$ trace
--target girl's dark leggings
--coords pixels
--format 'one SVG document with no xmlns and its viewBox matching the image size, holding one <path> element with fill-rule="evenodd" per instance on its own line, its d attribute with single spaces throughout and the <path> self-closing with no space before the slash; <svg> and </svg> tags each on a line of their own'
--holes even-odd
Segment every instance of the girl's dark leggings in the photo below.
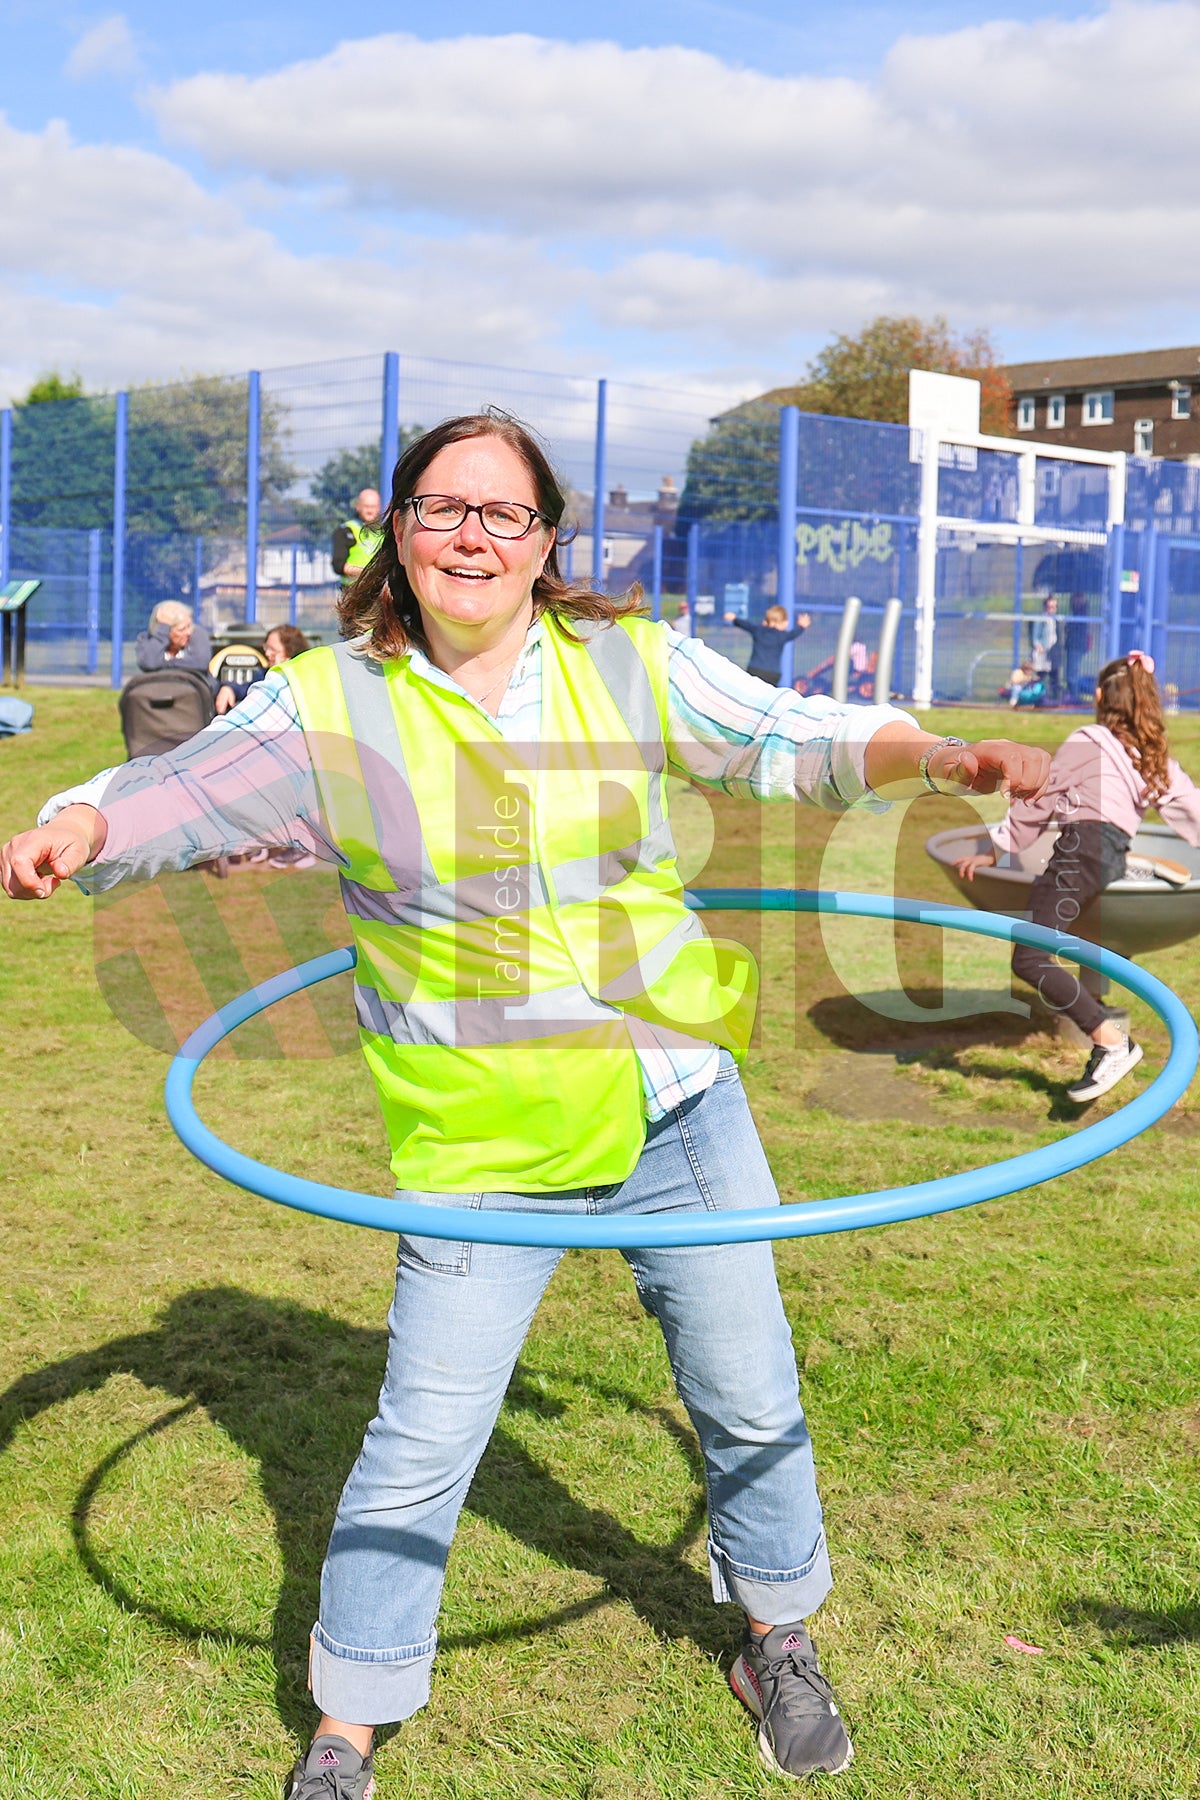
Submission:
<svg viewBox="0 0 1200 1800">
<path fill-rule="evenodd" d="M 1046 869 L 1033 883 L 1029 901 L 1033 924 L 1078 934 L 1078 921 L 1087 904 L 1104 888 L 1123 876 L 1130 839 L 1113 825 L 1094 820 L 1078 820 L 1065 823 Z M 1054 1011 L 1064 1012 L 1089 1036 L 1106 1017 L 1101 1003 L 1081 985 L 1077 966 L 1059 964 L 1045 951 L 1018 945 L 1012 957 L 1013 972 L 1036 989 L 1044 1004 Z"/>
</svg>

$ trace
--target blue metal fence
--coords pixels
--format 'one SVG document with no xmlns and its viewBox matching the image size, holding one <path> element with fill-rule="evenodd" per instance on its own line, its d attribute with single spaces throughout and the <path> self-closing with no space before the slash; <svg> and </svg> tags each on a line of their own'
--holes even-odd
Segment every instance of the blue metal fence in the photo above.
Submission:
<svg viewBox="0 0 1200 1800">
<path fill-rule="evenodd" d="M 411 436 L 451 414 L 496 405 L 530 422 L 546 441 L 568 486 L 577 535 L 562 554 L 569 573 L 619 589 L 640 580 L 654 609 L 743 658 L 748 640 L 724 620 L 728 611 L 755 620 L 773 602 L 813 620 L 794 652 L 794 674 L 820 683 L 847 597 L 863 602 L 859 674 L 887 600 L 905 605 L 897 687 L 911 686 L 921 442 L 906 426 L 809 415 L 761 401 L 731 405 L 727 396 L 390 354 L 19 407 L 0 414 L 0 579 L 35 575 L 44 582 L 30 618 L 30 668 L 33 675 L 122 680 L 130 668 L 128 645 L 160 599 L 186 598 L 210 626 L 243 619 L 263 628 L 287 618 L 329 632 L 337 586 L 329 559 L 329 535 L 362 486 L 388 487 L 396 456 Z M 1029 649 L 1029 623 L 1048 592 L 1058 594 L 1064 644 L 1061 674 L 1069 695 L 1084 696 L 1101 660 L 1140 642 L 1153 648 L 1182 705 L 1200 705 L 1200 468 L 1141 459 L 1129 461 L 1125 521 L 1109 529 L 1107 469 L 1038 457 L 1033 517 L 1045 532 L 1094 533 L 1094 540 L 1023 544 L 987 531 L 1016 525 L 1021 481 L 1018 451 L 946 446 L 938 473 L 938 513 L 957 524 L 939 534 L 934 689 L 941 700 L 994 700 Z"/>
</svg>

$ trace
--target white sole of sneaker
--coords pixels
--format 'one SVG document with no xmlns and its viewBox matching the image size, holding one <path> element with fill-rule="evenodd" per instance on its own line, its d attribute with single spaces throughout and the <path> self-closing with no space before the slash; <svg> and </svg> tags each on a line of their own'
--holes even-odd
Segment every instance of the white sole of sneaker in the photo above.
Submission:
<svg viewBox="0 0 1200 1800">
<path fill-rule="evenodd" d="M 757 1740 L 759 1760 L 768 1771 L 793 1779 L 811 1779 L 819 1775 L 835 1775 L 844 1772 L 854 1760 L 855 1753 L 853 1744 L 847 1740 L 847 1754 L 842 1763 L 832 1770 L 813 1770 L 798 1776 L 781 1765 L 775 1756 L 764 1724 L 760 1724 Z M 729 1673 L 729 1684 L 734 1694 L 758 1720 L 763 1721 L 763 1710 L 756 1689 L 745 1666 L 744 1660 L 740 1655 Z"/>
<path fill-rule="evenodd" d="M 1076 1103 L 1087 1103 L 1108 1091 L 1127 1075 L 1142 1059 L 1143 1053 L 1141 1046 L 1133 1042 L 1128 1056 L 1115 1071 L 1111 1071 L 1102 1079 L 1089 1083 L 1086 1089 L 1080 1086 L 1068 1088 L 1067 1097 Z"/>
<path fill-rule="evenodd" d="M 1163 881 L 1174 887 L 1180 888 L 1188 886 L 1195 878 L 1192 871 L 1186 866 L 1170 859 L 1147 857 L 1135 855 L 1127 859 L 1125 878 L 1140 882 Z"/>
</svg>

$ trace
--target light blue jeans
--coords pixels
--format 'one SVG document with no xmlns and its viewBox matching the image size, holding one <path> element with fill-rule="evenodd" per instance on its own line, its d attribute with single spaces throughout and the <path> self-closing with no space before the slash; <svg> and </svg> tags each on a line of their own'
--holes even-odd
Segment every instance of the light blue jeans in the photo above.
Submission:
<svg viewBox="0 0 1200 1800">
<path fill-rule="evenodd" d="M 519 1351 L 561 1251 L 402 1237 L 387 1366 L 378 1409 L 342 1495 L 325 1561 L 311 1656 L 312 1692 L 322 1711 L 347 1723 L 375 1725 L 407 1718 L 427 1701 L 446 1560 L 464 1498 L 496 1421 Z M 768 1624 L 798 1621 L 815 1610 L 830 1589 L 831 1577 L 791 1337 L 779 1296 L 770 1244 L 625 1251 L 641 1300 L 661 1326 L 677 1389 L 700 1439 L 706 1469 L 712 1594 Z M 401 1192 L 402 1199 L 496 1209 L 650 1214 L 769 1206 L 779 1200 L 733 1061 L 725 1055 L 715 1084 L 650 1127 L 645 1148 L 631 1177 L 616 1187 L 531 1196 L 504 1193 L 451 1196 Z"/>
</svg>

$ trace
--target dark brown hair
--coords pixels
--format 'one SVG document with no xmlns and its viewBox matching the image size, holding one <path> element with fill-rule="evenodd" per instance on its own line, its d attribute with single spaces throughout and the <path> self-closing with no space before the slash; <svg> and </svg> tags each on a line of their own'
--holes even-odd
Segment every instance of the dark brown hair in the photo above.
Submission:
<svg viewBox="0 0 1200 1800">
<path fill-rule="evenodd" d="M 310 648 L 309 642 L 303 631 L 293 624 L 285 623 L 272 626 L 266 634 L 266 637 L 274 636 L 278 639 L 287 658 L 295 657 Z"/>
<path fill-rule="evenodd" d="M 1104 665 L 1097 678 L 1097 721 L 1114 733 L 1134 761 L 1152 802 L 1166 792 L 1170 784 L 1167 737 L 1157 685 L 1153 675 L 1135 655 L 1133 659 L 1121 658 Z"/>
<path fill-rule="evenodd" d="M 641 608 L 641 589 L 636 586 L 619 598 L 598 593 L 587 582 L 567 583 L 560 571 L 556 554 L 567 500 L 545 453 L 531 429 L 499 408 L 488 408 L 478 414 L 458 416 L 442 422 L 411 444 L 396 464 L 389 503 L 379 523 L 383 538 L 368 564 L 339 600 L 338 613 L 343 638 L 369 635 L 368 654 L 383 662 L 403 654 L 413 643 L 427 647 L 419 606 L 400 560 L 393 523 L 415 491 L 420 478 L 437 455 L 448 445 L 477 437 L 497 437 L 519 454 L 530 476 L 541 516 L 555 530 L 555 541 L 532 591 L 534 618 L 547 612 L 569 632 L 569 621 L 584 619 L 608 624 Z"/>
</svg>

